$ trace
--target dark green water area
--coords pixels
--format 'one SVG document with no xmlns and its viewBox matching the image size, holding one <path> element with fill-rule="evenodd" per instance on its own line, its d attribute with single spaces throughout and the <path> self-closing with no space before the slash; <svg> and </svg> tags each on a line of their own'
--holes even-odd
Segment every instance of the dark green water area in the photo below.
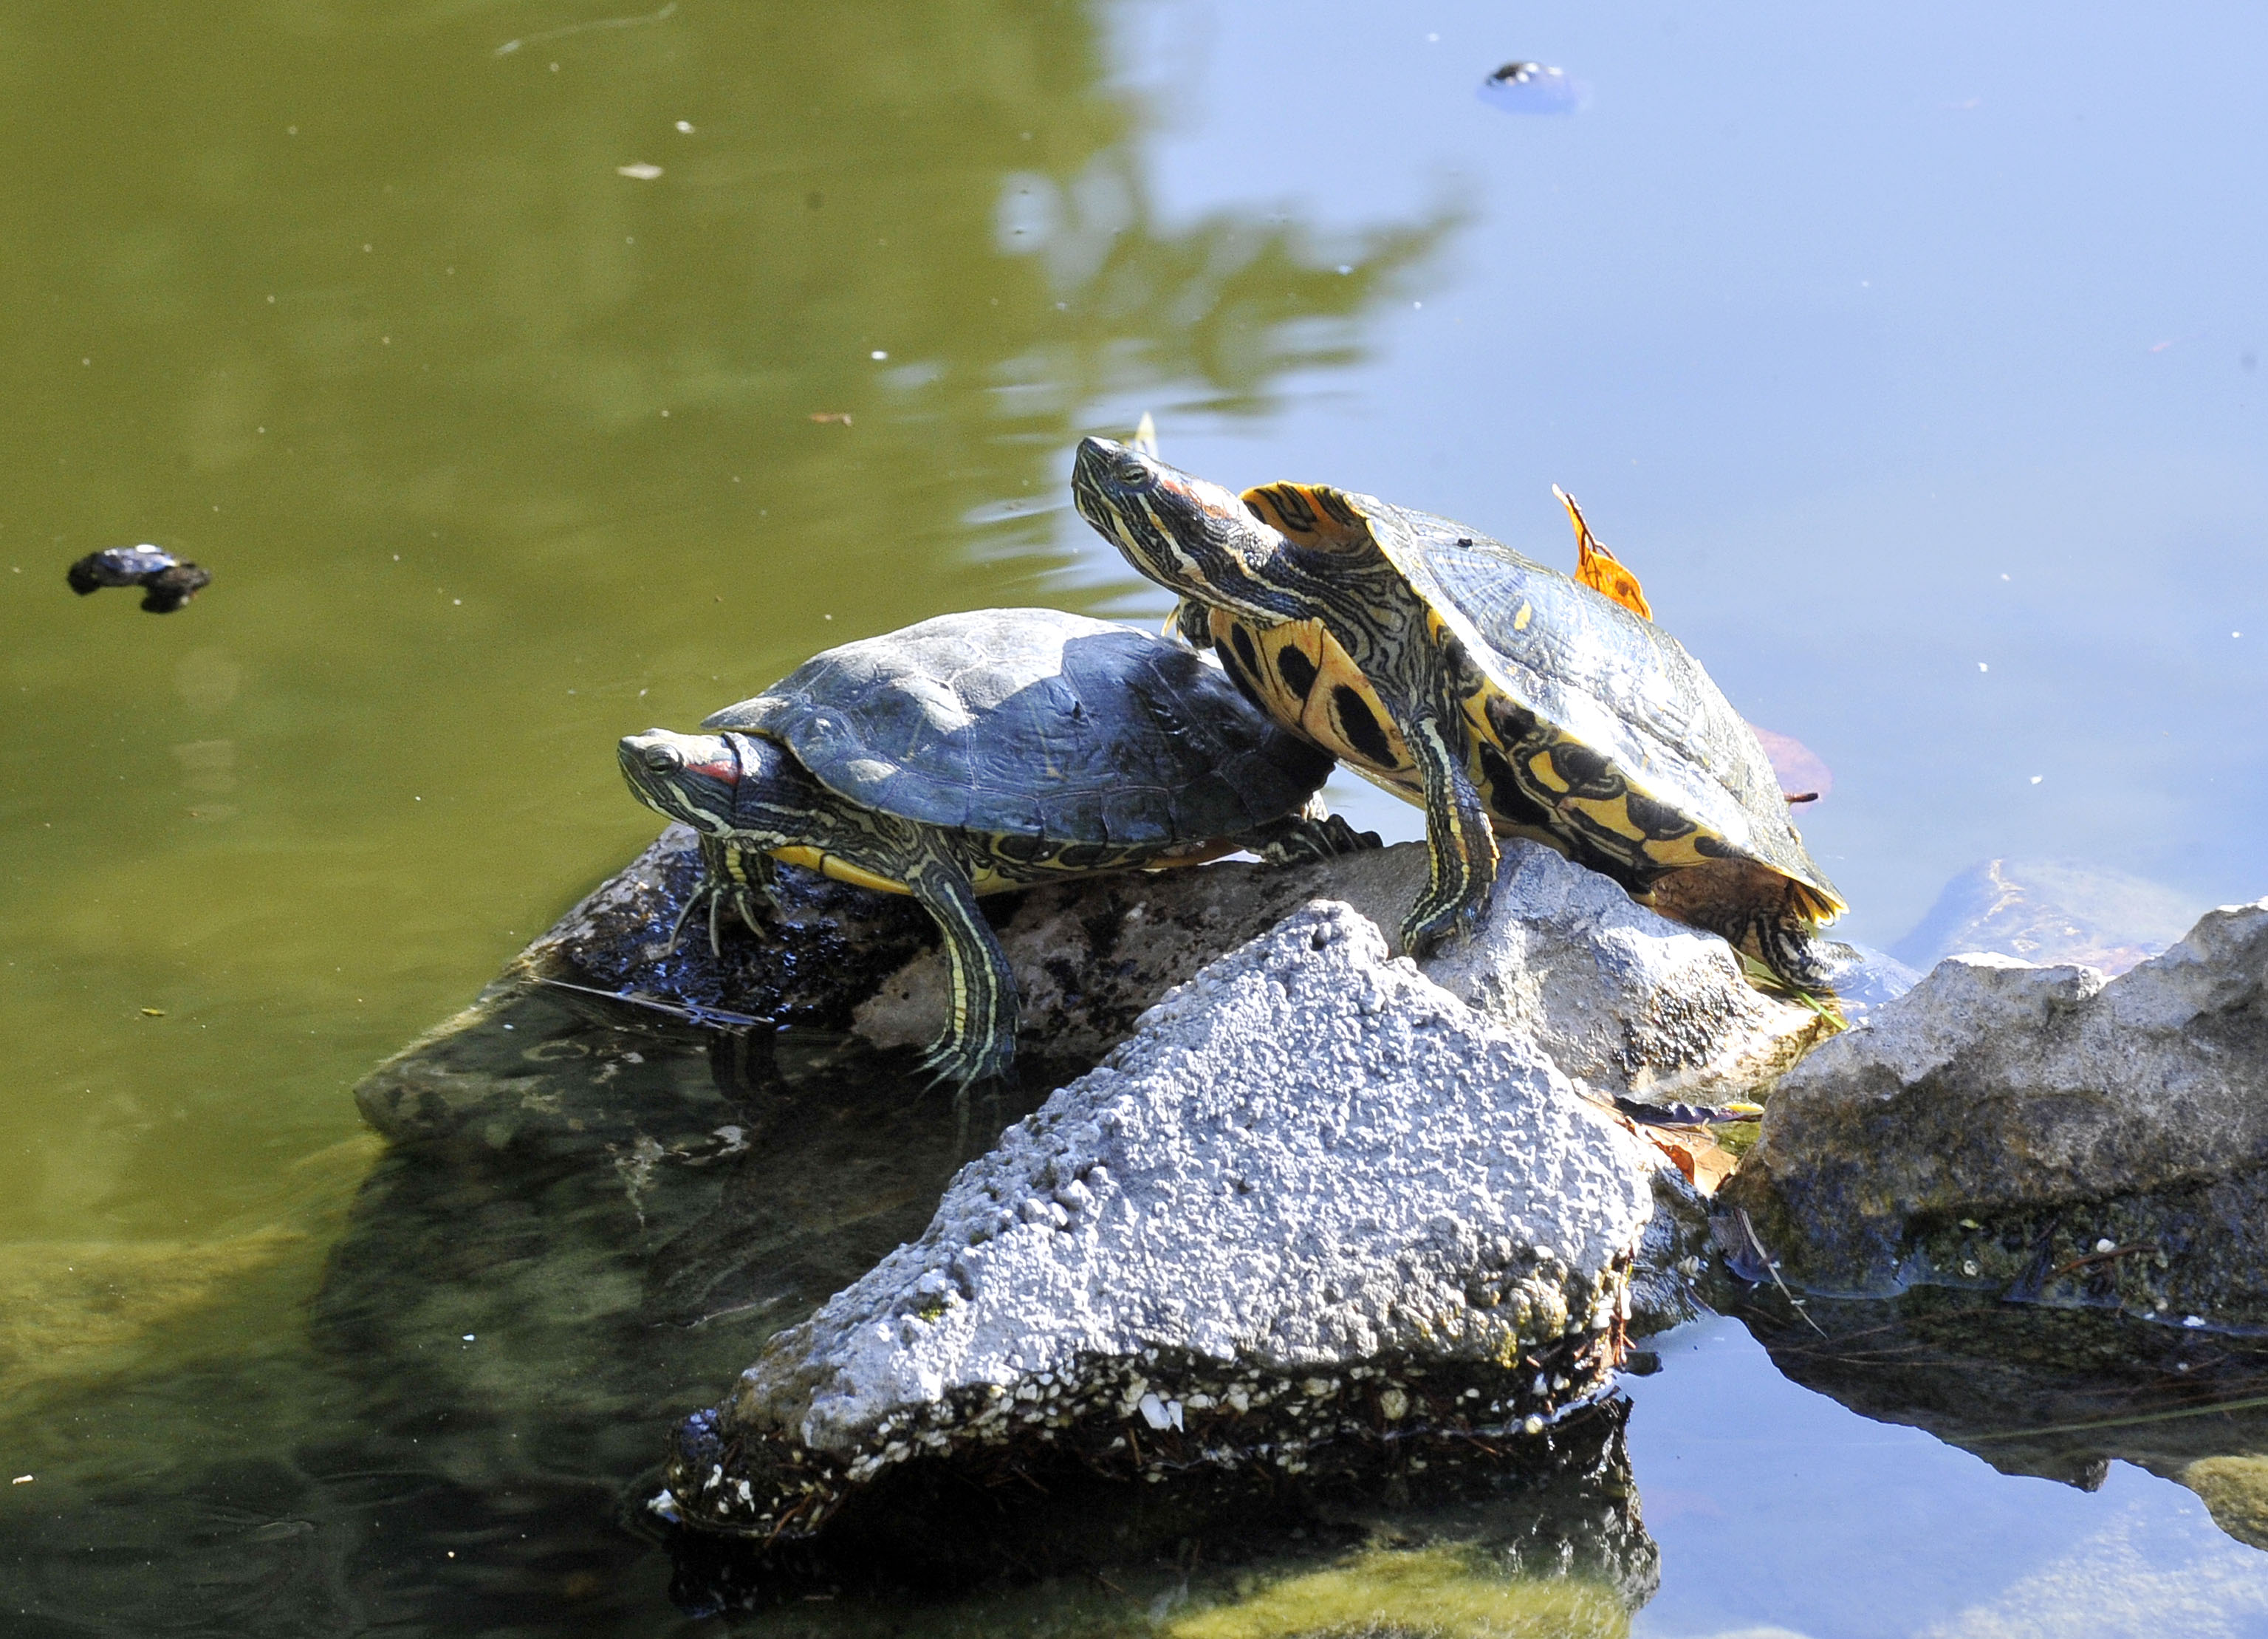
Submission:
<svg viewBox="0 0 2268 1639">
<path fill-rule="evenodd" d="M 601 0 L 13 0 L 0 31 L 0 1631 L 11 1635 L 652 1634 L 2257 1635 L 2268 1630 L 2268 1378 L 2260 1340 L 1930 1296 L 1798 1314 L 1729 1285 L 1721 1314 L 1655 1340 L 1625 1393 L 1530 1454 L 1370 1494 L 906 1493 L 824 1554 L 766 1567 L 669 1535 L 644 1508 L 670 1422 L 718 1397 L 763 1341 L 923 1227 L 946 1178 L 1025 1105 L 922 1098 L 895 1064 L 530 1003 L 479 1071 L 542 1078 L 585 1126 L 390 1155 L 357 1119 L 354 1083 L 442 1019 L 657 829 L 615 772 L 615 737 L 746 698 L 818 648 L 953 609 L 1028 602 L 1152 620 L 1166 605 L 1069 511 L 1075 440 L 1154 417 L 1166 458 L 1230 484 L 1318 478 L 1453 514 L 1563 567 L 1573 549 L 1548 486 L 1565 484 L 1747 717 L 1809 748 L 1831 780 L 1803 828 L 1869 943 L 1895 942 L 1958 870 L 2004 853 L 2058 858 L 2154 881 L 2201 907 L 2268 893 L 2268 391 L 2263 17 L 2247 6 L 1544 7 L 699 1 L 613 11 Z M 173 616 L 65 588 L 71 559 L 141 541 L 205 565 L 212 587 Z M 1584 93 L 1537 111 L 1476 93 L 1511 59 L 1562 64 Z M 1414 836 L 1416 813 L 1334 786 L 1359 823 Z"/>
</svg>

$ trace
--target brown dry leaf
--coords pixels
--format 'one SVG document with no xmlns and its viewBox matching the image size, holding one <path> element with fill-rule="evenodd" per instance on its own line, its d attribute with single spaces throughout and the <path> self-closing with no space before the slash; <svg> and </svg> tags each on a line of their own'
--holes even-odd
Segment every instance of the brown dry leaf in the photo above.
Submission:
<svg viewBox="0 0 2268 1639">
<path fill-rule="evenodd" d="M 1676 1165 L 1684 1176 L 1705 1196 L 1712 1196 L 1738 1164 L 1737 1158 L 1723 1148 L 1705 1129 L 1697 1127 L 1661 1128 L 1641 1126 L 1640 1132 Z"/>
</svg>

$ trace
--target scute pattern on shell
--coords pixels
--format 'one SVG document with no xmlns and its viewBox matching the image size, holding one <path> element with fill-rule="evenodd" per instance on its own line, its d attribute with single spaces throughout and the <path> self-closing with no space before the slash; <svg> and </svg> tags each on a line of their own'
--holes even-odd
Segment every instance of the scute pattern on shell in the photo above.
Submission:
<svg viewBox="0 0 2268 1639">
<path fill-rule="evenodd" d="M 1183 646 L 1132 628 L 1047 609 L 997 609 L 950 615 L 821 653 L 758 697 L 711 715 L 703 727 L 763 734 L 784 742 L 823 785 L 859 804 L 930 824 L 1074 843 L 1143 845 L 1227 837 L 1295 812 L 1329 776 L 1330 758 L 1268 720 L 1211 662 Z"/>
<path fill-rule="evenodd" d="M 1348 496 L 1371 523 L 1373 540 L 1426 603 L 1442 615 L 1498 689 L 1584 745 L 1604 754 L 1633 784 L 1724 837 L 1736 850 L 1801 882 L 1834 893 L 1790 823 L 1780 786 L 1755 736 L 1697 661 L 1668 631 L 1565 576 L 1450 520 L 1362 496 Z"/>
</svg>

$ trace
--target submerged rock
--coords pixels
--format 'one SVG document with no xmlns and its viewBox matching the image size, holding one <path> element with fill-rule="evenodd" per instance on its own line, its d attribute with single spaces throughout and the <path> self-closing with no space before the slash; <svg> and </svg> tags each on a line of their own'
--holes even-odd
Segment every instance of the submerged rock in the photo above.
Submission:
<svg viewBox="0 0 2268 1639">
<path fill-rule="evenodd" d="M 1995 952 L 2041 965 L 2079 963 L 2117 975 L 2165 950 L 2193 922 L 2201 906 L 2194 900 L 2154 882 L 2072 861 L 1994 858 L 1955 875 L 1919 924 L 1891 949 L 1895 959 L 1925 971 L 1947 956 L 1970 952 Z"/>
<path fill-rule="evenodd" d="M 2268 1323 L 2268 899 L 2208 912 L 2181 943 L 2114 980 L 2088 966 L 2034 967 L 2002 956 L 1954 956 L 1862 1026 L 1826 1044 L 1779 1082 L 1754 1151 L 1719 1198 L 1726 1208 L 1744 1212 L 1788 1281 L 1822 1291 L 1885 1293 L 1918 1281 L 1964 1286 L 2028 1301 L 2105 1305 L 2195 1324 Z"/>
<path fill-rule="evenodd" d="M 1100 1473 L 1159 1480 L 1186 1471 L 1308 1470 L 1425 1460 L 1425 1444 L 1531 1435 L 1602 1391 L 1620 1355 L 1631 1263 L 1652 1213 L 1653 1155 L 1524 1041 L 1497 1029 L 1390 952 L 1376 926 L 1343 904 L 1305 908 L 1175 992 L 1104 1066 L 1059 1092 L 954 1180 L 927 1230 L 767 1347 L 725 1406 L 681 1426 L 666 1475 L 674 1512 L 696 1526 L 771 1539 L 809 1535 L 883 1473 L 917 1459 L 946 1458 L 1004 1477 L 1068 1458 Z"/>
</svg>

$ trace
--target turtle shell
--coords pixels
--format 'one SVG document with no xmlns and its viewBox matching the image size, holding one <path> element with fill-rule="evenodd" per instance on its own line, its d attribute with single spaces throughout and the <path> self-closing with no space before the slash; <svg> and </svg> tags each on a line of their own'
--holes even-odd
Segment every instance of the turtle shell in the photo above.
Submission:
<svg viewBox="0 0 2268 1639">
<path fill-rule="evenodd" d="M 703 727 L 763 735 L 784 744 L 822 785 L 856 803 L 909 819 L 988 834 L 1030 836 L 1063 843 L 1152 845 L 1225 838 L 1299 811 L 1329 774 L 1331 757 L 1275 724 L 1203 655 L 1149 632 L 1050 609 L 994 609 L 944 616 L 821 653 L 759 696 L 709 716 Z"/>
<path fill-rule="evenodd" d="M 1756 737 L 1696 659 L 1669 633 L 1602 594 L 1447 518 L 1318 485 L 1278 484 L 1247 492 L 1248 505 L 1296 541 L 1362 528 L 1435 624 L 1434 638 L 1453 637 L 1483 676 L 1470 714 L 1476 736 L 1491 745 L 1500 813 L 1523 805 L 1504 785 L 1515 779 L 1537 808 L 1556 809 L 1553 831 L 1580 822 L 1593 848 L 1642 873 L 1734 858 L 1754 860 L 1810 891 L 1809 912 L 1824 921 L 1847 908 L 1790 823 L 1784 793 Z"/>
</svg>

